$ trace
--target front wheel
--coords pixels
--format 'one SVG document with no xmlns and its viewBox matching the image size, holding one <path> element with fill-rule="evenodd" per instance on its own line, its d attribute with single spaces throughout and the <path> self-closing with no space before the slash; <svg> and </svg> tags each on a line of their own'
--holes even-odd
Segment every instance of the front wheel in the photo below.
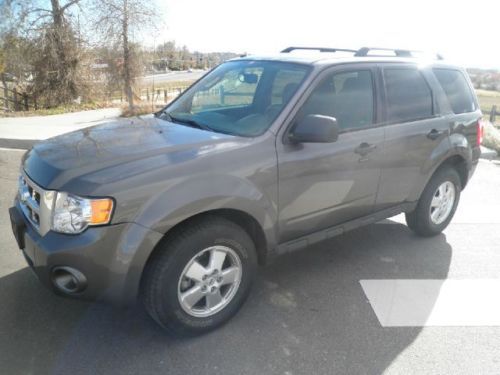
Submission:
<svg viewBox="0 0 500 375">
<path fill-rule="evenodd" d="M 448 225 L 453 217 L 459 202 L 461 189 L 461 180 L 456 170 L 450 167 L 446 167 L 438 171 L 431 179 L 422 194 L 414 211 L 406 213 L 406 221 L 408 226 L 417 234 L 421 236 L 433 236 L 442 232 Z"/>
<path fill-rule="evenodd" d="M 249 292 L 255 272 L 256 262 L 256 252 L 253 242 L 247 233 L 239 226 L 225 219 L 213 216 L 188 223 L 167 239 L 164 246 L 158 252 L 147 267 L 142 289 L 144 304 L 150 315 L 162 326 L 173 334 L 184 336 L 193 336 L 207 332 L 226 322 L 237 312 L 244 302 Z"/>
</svg>

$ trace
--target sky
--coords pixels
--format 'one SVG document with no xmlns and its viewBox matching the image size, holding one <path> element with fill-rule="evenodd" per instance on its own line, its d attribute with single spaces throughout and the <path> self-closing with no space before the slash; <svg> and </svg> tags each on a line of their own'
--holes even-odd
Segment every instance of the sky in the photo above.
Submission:
<svg viewBox="0 0 500 375">
<path fill-rule="evenodd" d="M 189 49 L 202 52 L 225 51 L 240 53 L 259 54 L 275 53 L 290 45 L 356 48 L 364 46 L 417 49 L 441 53 L 447 59 L 467 67 L 500 68 L 500 21 L 500 0 L 474 0 L 470 1 L 430 0 L 409 1 L 401 0 L 349 0 L 345 1 L 311 0 L 300 1 L 264 0 L 157 0 L 163 15 L 164 25 L 154 39 L 156 44 L 173 39 L 180 45 L 186 45 Z"/>
</svg>

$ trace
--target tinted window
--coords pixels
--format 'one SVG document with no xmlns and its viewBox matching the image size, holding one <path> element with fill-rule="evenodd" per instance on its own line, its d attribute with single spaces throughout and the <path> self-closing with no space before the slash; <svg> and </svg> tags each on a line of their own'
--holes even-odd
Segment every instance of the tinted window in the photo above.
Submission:
<svg viewBox="0 0 500 375">
<path fill-rule="evenodd" d="M 433 69 L 435 75 L 447 97 L 451 108 L 455 114 L 470 112 L 475 111 L 475 104 L 468 84 L 464 76 L 460 71 L 448 69 Z"/>
<path fill-rule="evenodd" d="M 416 69 L 398 68 L 392 69 L 384 69 L 384 78 L 386 87 L 387 105 L 387 120 L 390 122 L 403 122 L 427 118 L 432 116 L 433 112 L 432 97 L 431 91 L 420 71 Z"/>
<path fill-rule="evenodd" d="M 336 118 L 341 129 L 357 129 L 369 126 L 373 124 L 374 103 L 373 96 L 373 85 L 371 71 L 355 71 L 333 74 L 322 81 L 311 94 L 304 106 L 302 110 L 302 116 L 313 114 L 317 114 L 334 117 Z"/>
</svg>

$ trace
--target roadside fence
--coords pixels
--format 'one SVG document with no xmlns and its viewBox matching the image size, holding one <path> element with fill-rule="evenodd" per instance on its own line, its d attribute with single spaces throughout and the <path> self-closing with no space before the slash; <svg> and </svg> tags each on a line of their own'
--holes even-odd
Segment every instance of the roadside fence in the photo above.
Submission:
<svg viewBox="0 0 500 375">
<path fill-rule="evenodd" d="M 7 112 L 12 111 L 28 111 L 31 109 L 37 110 L 38 109 L 36 97 L 35 96 L 31 96 L 24 92 L 19 92 L 16 87 L 10 89 L 4 85 L 0 92 L 0 101 L 2 106 L 2 110 Z"/>
</svg>

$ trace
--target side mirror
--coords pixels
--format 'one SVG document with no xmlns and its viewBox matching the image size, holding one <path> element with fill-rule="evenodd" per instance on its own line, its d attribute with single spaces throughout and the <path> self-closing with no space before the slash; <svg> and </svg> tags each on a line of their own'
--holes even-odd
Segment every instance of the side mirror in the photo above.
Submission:
<svg viewBox="0 0 500 375">
<path fill-rule="evenodd" d="M 319 115 L 307 115 L 302 120 L 298 121 L 289 136 L 290 141 L 297 143 L 329 143 L 334 142 L 338 139 L 339 129 L 337 121 L 334 117 Z"/>
</svg>

